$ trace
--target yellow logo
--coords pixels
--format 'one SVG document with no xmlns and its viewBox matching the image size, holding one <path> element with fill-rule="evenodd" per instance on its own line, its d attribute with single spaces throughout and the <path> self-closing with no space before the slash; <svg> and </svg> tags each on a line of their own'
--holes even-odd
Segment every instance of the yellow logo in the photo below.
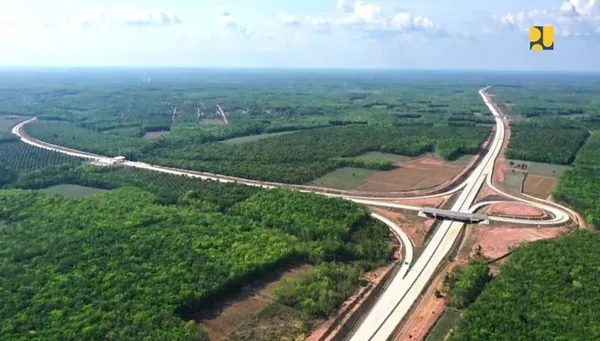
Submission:
<svg viewBox="0 0 600 341">
<path fill-rule="evenodd" d="M 554 28 L 551 26 L 531 26 L 530 29 L 530 50 L 554 50 Z"/>
</svg>

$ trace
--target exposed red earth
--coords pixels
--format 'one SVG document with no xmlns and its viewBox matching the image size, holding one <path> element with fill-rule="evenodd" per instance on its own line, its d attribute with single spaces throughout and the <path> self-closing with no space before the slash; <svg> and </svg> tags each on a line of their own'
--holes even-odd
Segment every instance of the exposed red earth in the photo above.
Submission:
<svg viewBox="0 0 600 341">
<path fill-rule="evenodd" d="M 509 252 L 511 248 L 518 246 L 525 242 L 530 242 L 542 239 L 554 238 L 570 230 L 566 227 L 546 228 L 516 227 L 508 225 L 508 226 L 481 227 L 481 226 L 474 227 L 473 232 L 474 239 L 472 253 L 479 244 L 485 256 L 492 259 L 500 257 Z"/>
<path fill-rule="evenodd" d="M 499 202 L 491 205 L 483 210 L 483 213 L 491 215 L 508 216 L 515 217 L 513 216 L 532 218 L 541 218 L 547 215 L 546 213 L 539 209 L 535 207 L 521 203 L 517 202 Z"/>
</svg>

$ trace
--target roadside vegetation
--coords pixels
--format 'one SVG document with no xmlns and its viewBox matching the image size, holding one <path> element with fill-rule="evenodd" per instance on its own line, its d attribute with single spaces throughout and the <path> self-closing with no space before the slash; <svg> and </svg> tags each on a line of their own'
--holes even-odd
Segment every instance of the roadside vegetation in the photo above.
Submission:
<svg viewBox="0 0 600 341">
<path fill-rule="evenodd" d="M 526 123 L 516 123 L 511 125 L 511 137 L 509 147 L 505 156 L 511 159 L 566 165 L 571 164 L 575 158 L 576 154 L 589 136 L 589 132 L 584 128 L 564 128 L 559 125 L 552 127 L 545 127 L 535 123 L 530 122 Z"/>
<path fill-rule="evenodd" d="M 600 312 L 596 308 L 600 302 L 600 290 L 597 284 L 600 273 L 598 267 L 590 266 L 600 261 L 597 251 L 600 247 L 600 234 L 594 232 L 580 231 L 552 240 L 537 241 L 518 248 L 501 268 L 500 273 L 486 288 L 476 301 L 468 307 L 450 341 L 487 340 L 600 340 L 600 330 L 598 326 Z"/>
<path fill-rule="evenodd" d="M 279 190 L 259 191 L 240 201 L 239 185 L 223 186 L 196 181 L 207 186 L 198 192 L 187 192 L 178 199 L 176 204 L 165 204 L 156 194 L 128 186 L 84 198 L 72 199 L 41 192 L 18 190 L 0 190 L 0 202 L 3 208 L 0 217 L 7 224 L 0 230 L 1 256 L 0 296 L 4 302 L 0 310 L 0 339 L 29 340 L 33 334 L 44 340 L 96 339 L 113 340 L 201 340 L 206 338 L 190 319 L 202 307 L 238 290 L 244 285 L 267 274 L 295 263 L 309 262 L 329 276 L 335 295 L 324 294 L 310 286 L 313 277 L 294 286 L 305 305 L 299 307 L 292 301 L 285 302 L 313 316 L 317 312 L 320 317 L 334 310 L 355 288 L 361 268 L 344 265 L 324 265 L 329 261 L 381 264 L 389 259 L 386 227 L 372 222 L 367 211 L 359 206 L 343 200 Z M 313 297 L 315 305 L 311 307 L 305 297 Z M 374 228 L 384 233 L 370 233 Z"/>
<path fill-rule="evenodd" d="M 596 228 L 600 227 L 600 206 L 599 202 L 600 184 L 600 133 L 596 131 L 592 134 L 590 138 L 578 154 L 576 159 L 572 168 L 568 169 L 561 177 L 558 185 L 554 192 L 555 198 L 569 205 L 582 214 L 587 222 Z"/>
</svg>

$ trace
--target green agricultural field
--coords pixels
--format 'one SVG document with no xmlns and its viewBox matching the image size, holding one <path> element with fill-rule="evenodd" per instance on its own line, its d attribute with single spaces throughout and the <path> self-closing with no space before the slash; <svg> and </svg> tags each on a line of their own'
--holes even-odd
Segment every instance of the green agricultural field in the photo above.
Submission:
<svg viewBox="0 0 600 341">
<path fill-rule="evenodd" d="M 413 160 L 414 157 L 407 156 L 394 154 L 390 153 L 374 152 L 368 152 L 353 158 L 359 160 L 386 160 L 390 161 L 394 163 Z"/>
<path fill-rule="evenodd" d="M 351 190 L 356 188 L 365 183 L 370 176 L 376 171 L 374 170 L 350 167 L 342 167 L 344 168 L 337 169 L 309 183 L 310 185 L 314 185 L 339 189 L 346 190 Z"/>
<path fill-rule="evenodd" d="M 260 140 L 272 137 L 277 136 L 293 133 L 295 132 L 293 131 L 284 131 L 286 132 L 268 133 L 256 135 L 252 135 L 241 137 L 233 138 L 222 141 L 220 142 L 230 145 L 237 145 Z"/>
<path fill-rule="evenodd" d="M 69 184 L 61 184 L 42 189 L 42 191 L 50 193 L 59 195 L 70 198 L 79 198 L 105 192 L 105 190 L 96 188 Z"/>
<path fill-rule="evenodd" d="M 558 177 L 562 175 L 569 167 L 569 166 L 553 164 L 544 163 L 520 160 L 508 159 L 507 163 L 513 162 L 514 165 L 526 165 L 526 170 L 529 174 L 533 174 L 537 175 Z"/>
</svg>

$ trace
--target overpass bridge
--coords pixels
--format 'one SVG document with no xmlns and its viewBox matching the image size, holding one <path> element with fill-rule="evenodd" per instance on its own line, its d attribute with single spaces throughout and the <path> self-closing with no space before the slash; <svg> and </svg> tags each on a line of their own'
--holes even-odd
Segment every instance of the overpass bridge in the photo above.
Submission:
<svg viewBox="0 0 600 341">
<path fill-rule="evenodd" d="M 449 210 L 440 209 L 424 207 L 419 211 L 418 216 L 432 219 L 441 220 L 446 220 L 457 221 L 470 224 L 477 224 L 481 223 L 485 224 L 489 224 L 489 218 L 487 215 L 481 214 L 464 212 L 460 212 Z"/>
</svg>

